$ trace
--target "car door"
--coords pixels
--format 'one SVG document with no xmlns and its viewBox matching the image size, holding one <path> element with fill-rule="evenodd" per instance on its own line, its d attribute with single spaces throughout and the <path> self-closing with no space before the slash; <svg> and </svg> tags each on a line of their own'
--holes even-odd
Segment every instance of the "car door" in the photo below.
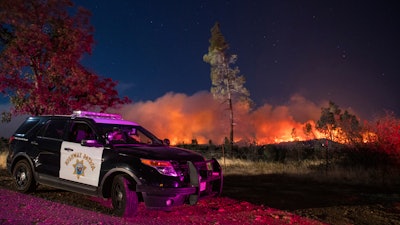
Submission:
<svg viewBox="0 0 400 225">
<path fill-rule="evenodd" d="M 64 132 L 65 131 L 66 119 L 60 118 L 51 118 L 43 124 L 41 129 L 37 132 L 36 137 L 32 139 L 31 144 L 33 148 L 37 155 L 35 156 L 34 161 L 36 167 L 36 171 L 41 174 L 46 175 L 57 177 L 59 176 L 60 160 L 60 149 Z"/>
<path fill-rule="evenodd" d="M 90 126 L 86 122 L 80 121 L 74 121 L 68 130 L 69 134 L 67 138 L 63 141 L 61 146 L 60 171 L 60 178 L 71 181 L 85 184 L 98 187 L 99 178 L 104 147 L 91 147 L 82 145 L 82 140 L 95 140 L 95 134 Z"/>
</svg>

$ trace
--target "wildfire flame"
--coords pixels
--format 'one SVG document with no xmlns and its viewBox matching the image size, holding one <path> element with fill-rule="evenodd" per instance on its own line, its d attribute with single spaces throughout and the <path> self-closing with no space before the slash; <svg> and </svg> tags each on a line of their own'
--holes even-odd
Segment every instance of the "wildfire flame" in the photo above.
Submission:
<svg viewBox="0 0 400 225">
<path fill-rule="evenodd" d="M 154 101 L 140 102 L 124 106 L 120 112 L 125 119 L 131 120 L 139 123 L 150 130 L 160 138 L 169 138 L 172 145 L 183 143 L 190 144 L 195 139 L 199 144 L 212 143 L 219 144 L 223 143 L 225 137 L 229 137 L 230 125 L 229 112 L 226 105 L 213 99 L 212 95 L 208 92 L 203 91 L 188 97 L 186 94 L 168 93 Z M 234 119 L 235 123 L 234 130 L 235 143 L 246 143 L 263 144 L 284 142 L 289 141 L 314 139 L 323 137 L 324 136 L 315 129 L 315 121 L 317 121 L 320 115 L 322 106 L 309 101 L 299 95 L 293 95 L 287 105 L 277 106 L 266 104 L 256 109 L 250 110 L 248 106 L 238 104 L 234 106 Z M 312 128 L 311 132 L 304 132 L 305 123 L 310 123 Z"/>
</svg>

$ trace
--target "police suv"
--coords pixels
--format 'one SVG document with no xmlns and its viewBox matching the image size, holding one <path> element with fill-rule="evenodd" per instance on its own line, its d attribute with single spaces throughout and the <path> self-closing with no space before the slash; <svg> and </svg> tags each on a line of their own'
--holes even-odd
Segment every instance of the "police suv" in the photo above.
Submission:
<svg viewBox="0 0 400 225">
<path fill-rule="evenodd" d="M 139 202 L 144 202 L 147 208 L 170 210 L 171 207 L 187 203 L 193 205 L 202 197 L 220 195 L 223 181 L 221 168 L 216 159 L 206 160 L 200 154 L 184 149 L 169 146 L 168 138 L 162 141 L 137 123 L 125 120 L 120 115 L 82 111 L 74 111 L 72 115 L 36 116 L 29 117 L 16 131 L 10 139 L 9 154 L 7 160 L 7 169 L 13 177 L 17 190 L 23 192 L 29 192 L 34 191 L 38 184 L 46 185 L 70 191 L 106 198 L 111 198 L 114 212 L 117 216 L 133 216 L 137 211 Z"/>
</svg>

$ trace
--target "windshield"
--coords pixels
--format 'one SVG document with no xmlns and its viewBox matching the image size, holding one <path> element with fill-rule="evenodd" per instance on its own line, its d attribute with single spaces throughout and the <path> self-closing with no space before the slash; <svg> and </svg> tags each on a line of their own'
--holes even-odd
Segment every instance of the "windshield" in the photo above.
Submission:
<svg viewBox="0 0 400 225">
<path fill-rule="evenodd" d="M 164 143 L 154 135 L 144 128 L 140 126 L 131 125 L 115 124 L 97 124 L 100 130 L 101 134 L 108 142 L 112 144 L 142 144 L 161 145 Z"/>
</svg>

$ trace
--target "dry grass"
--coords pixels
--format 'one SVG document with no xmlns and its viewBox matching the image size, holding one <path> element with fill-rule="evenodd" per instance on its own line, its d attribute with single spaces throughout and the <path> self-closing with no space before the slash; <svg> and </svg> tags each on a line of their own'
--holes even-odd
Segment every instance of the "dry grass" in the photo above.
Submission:
<svg viewBox="0 0 400 225">
<path fill-rule="evenodd" d="M 6 160 L 8 153 L 7 151 L 0 151 L 0 169 L 5 169 L 6 167 Z"/>
<path fill-rule="evenodd" d="M 400 185 L 400 168 L 378 169 L 357 167 L 345 168 L 333 165 L 327 171 L 323 160 L 307 160 L 299 162 L 294 162 L 284 163 L 260 161 L 256 162 L 247 160 L 226 158 L 218 159 L 224 171 L 224 175 L 251 175 L 274 174 L 281 174 L 297 176 L 311 179 L 317 181 L 329 183 L 339 183 L 355 185 L 373 185 L 378 186 L 385 185 L 387 186 Z"/>
<path fill-rule="evenodd" d="M 350 168 L 342 168 L 337 166 L 329 169 L 325 176 L 318 177 L 319 180 L 325 180 L 329 182 L 341 183 L 352 184 L 369 185 L 376 186 L 396 186 L 400 185 L 400 168 L 366 168 L 354 166 Z"/>
<path fill-rule="evenodd" d="M 307 160 L 296 163 L 284 163 L 272 162 L 258 161 L 258 162 L 247 160 L 226 158 L 224 159 L 219 159 L 219 161 L 224 170 L 224 174 L 233 175 L 249 175 L 272 174 L 308 174 L 310 171 L 309 167 L 317 167 L 324 164 L 322 161 L 312 160 L 314 161 Z"/>
</svg>

